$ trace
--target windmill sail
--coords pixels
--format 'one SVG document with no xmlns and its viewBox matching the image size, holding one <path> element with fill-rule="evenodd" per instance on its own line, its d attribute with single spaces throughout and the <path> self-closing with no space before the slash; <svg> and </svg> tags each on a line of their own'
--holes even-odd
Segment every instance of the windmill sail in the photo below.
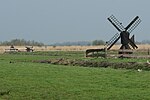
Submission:
<svg viewBox="0 0 150 100">
<path fill-rule="evenodd" d="M 108 19 L 116 29 L 120 32 L 121 32 L 125 30 L 122 24 L 122 23 L 119 22 L 115 17 L 116 16 L 111 15 Z"/>
<path fill-rule="evenodd" d="M 134 35 L 129 39 L 129 44 L 134 48 L 132 49 L 138 48 L 135 43 L 134 36 Z"/>
<path fill-rule="evenodd" d="M 105 45 L 108 51 L 120 38 L 120 36 L 117 32 Z"/>
<path fill-rule="evenodd" d="M 138 16 L 136 16 L 125 29 L 127 31 L 130 33 L 138 26 L 141 21 Z"/>
<path fill-rule="evenodd" d="M 137 19 L 132 25 L 130 28 L 129 27 L 127 31 L 130 33 L 140 24 L 141 20 L 139 19 Z"/>
</svg>

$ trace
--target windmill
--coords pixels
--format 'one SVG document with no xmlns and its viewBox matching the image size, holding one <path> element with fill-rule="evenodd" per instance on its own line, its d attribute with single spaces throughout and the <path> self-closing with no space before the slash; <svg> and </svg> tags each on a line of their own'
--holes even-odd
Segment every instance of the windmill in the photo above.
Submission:
<svg viewBox="0 0 150 100">
<path fill-rule="evenodd" d="M 139 17 L 137 16 L 125 27 L 117 20 L 115 16 L 112 15 L 108 18 L 107 18 L 111 23 L 119 32 L 120 33 L 116 33 L 105 45 L 107 50 L 111 49 L 112 46 L 120 39 L 121 39 L 121 44 L 122 44 L 120 48 L 122 50 L 127 49 L 131 49 L 132 46 L 133 49 L 137 49 L 138 48 L 136 44 L 135 43 L 134 38 L 134 34 L 130 39 L 130 33 L 138 26 L 141 21 Z"/>
</svg>

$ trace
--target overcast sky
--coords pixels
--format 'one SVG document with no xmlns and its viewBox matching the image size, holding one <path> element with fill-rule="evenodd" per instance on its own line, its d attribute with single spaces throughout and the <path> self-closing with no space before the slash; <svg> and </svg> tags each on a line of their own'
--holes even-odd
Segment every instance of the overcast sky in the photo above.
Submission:
<svg viewBox="0 0 150 100">
<path fill-rule="evenodd" d="M 10 40 L 15 39 L 20 39 L 33 40 L 47 44 L 58 42 L 77 41 L 89 41 L 99 39 L 97 40 L 102 40 L 106 41 L 110 39 L 114 34 L 118 32 L 111 24 L 106 18 L 113 14 L 125 27 L 137 14 L 142 21 L 140 24 L 131 34 L 135 34 L 136 40 L 139 41 L 146 40 L 150 40 L 150 35 L 149 31 L 150 27 L 150 0 L 0 0 L 0 41 Z"/>
</svg>

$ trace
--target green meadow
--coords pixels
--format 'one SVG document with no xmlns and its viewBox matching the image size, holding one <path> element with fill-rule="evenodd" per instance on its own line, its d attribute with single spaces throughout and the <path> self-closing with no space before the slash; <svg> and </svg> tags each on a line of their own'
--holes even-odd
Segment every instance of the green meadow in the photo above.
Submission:
<svg viewBox="0 0 150 100">
<path fill-rule="evenodd" d="M 60 65 L 47 63 L 43 63 L 33 62 L 36 60 L 43 60 L 63 58 L 72 59 L 85 60 L 100 61 L 105 60 L 113 62 L 117 62 L 119 61 L 124 62 L 131 61 L 146 62 L 146 59 L 138 59 L 140 60 L 132 59 L 118 59 L 114 60 L 114 59 L 90 58 L 84 58 L 84 52 L 36 52 L 34 53 L 8 53 L 0 55 L 0 100 L 150 100 L 150 72 L 143 70 L 141 73 L 134 69 L 120 69 L 106 68 L 92 67 L 88 67 L 65 65 Z"/>
</svg>

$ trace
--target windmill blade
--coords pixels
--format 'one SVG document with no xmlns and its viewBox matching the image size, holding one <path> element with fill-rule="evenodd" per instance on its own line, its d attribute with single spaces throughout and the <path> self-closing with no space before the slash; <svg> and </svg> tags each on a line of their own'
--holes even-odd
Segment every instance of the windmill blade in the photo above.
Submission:
<svg viewBox="0 0 150 100">
<path fill-rule="evenodd" d="M 129 42 L 130 40 L 129 44 L 133 47 L 133 49 L 137 48 L 135 49 L 139 48 L 134 44 L 136 43 L 133 43 L 130 39 Z"/>
<path fill-rule="evenodd" d="M 140 23 L 142 21 L 139 19 L 138 18 L 135 22 L 136 23 L 132 23 L 134 24 L 127 30 L 130 34 Z"/>
<path fill-rule="evenodd" d="M 112 43 L 107 49 L 108 50 L 120 39 L 120 35 L 119 37 L 115 39 Z"/>
<path fill-rule="evenodd" d="M 138 19 L 140 18 L 137 16 L 136 16 L 125 29 L 127 31 L 137 20 Z"/>
<path fill-rule="evenodd" d="M 138 47 L 133 40 L 134 36 L 134 34 L 131 38 L 130 40 L 129 38 L 129 43 L 132 47 L 134 50 L 136 48 L 137 50 Z"/>
<path fill-rule="evenodd" d="M 129 39 L 134 43 L 135 45 L 134 35 Z M 135 49 L 135 47 L 129 40 L 129 44 L 133 47 L 131 48 Z"/>
<path fill-rule="evenodd" d="M 118 31 L 121 32 L 125 30 L 123 26 L 115 17 L 115 16 L 112 15 L 108 18 L 107 18 Z"/>
<path fill-rule="evenodd" d="M 121 34 L 116 33 L 110 40 L 106 42 L 105 46 L 107 47 L 113 43 L 120 35 Z"/>
</svg>

